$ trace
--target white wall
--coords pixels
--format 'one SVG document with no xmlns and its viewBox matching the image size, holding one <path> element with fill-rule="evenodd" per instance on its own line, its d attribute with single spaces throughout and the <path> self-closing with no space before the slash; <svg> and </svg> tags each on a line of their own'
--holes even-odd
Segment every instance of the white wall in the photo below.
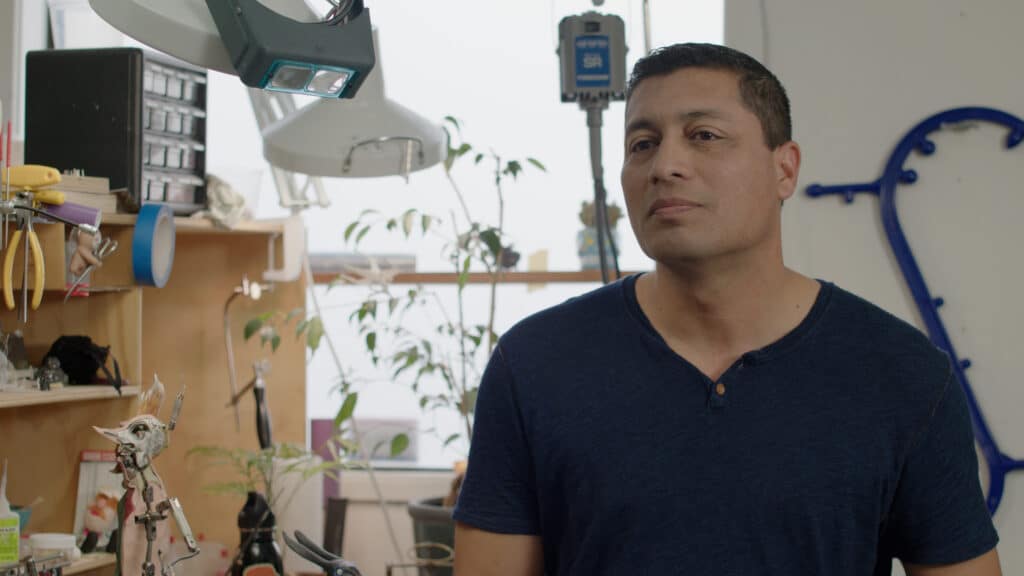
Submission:
<svg viewBox="0 0 1024 576">
<path fill-rule="evenodd" d="M 726 43 L 765 60 L 788 89 L 792 102 L 795 137 L 804 150 L 801 184 L 859 182 L 877 179 L 894 145 L 913 125 L 936 112 L 957 106 L 984 105 L 1024 117 L 1024 77 L 1020 73 L 1019 23 L 1024 19 L 1024 3 L 1002 0 L 871 0 L 867 1 L 727 0 L 725 21 Z M 931 157 L 912 156 L 908 164 L 921 174 L 919 183 L 899 188 L 897 206 L 908 238 L 933 294 L 947 300 L 941 314 L 959 355 L 973 359 L 974 365 L 967 373 L 988 422 L 1003 451 L 1018 458 L 1024 455 L 1024 424 L 1017 415 L 1024 403 L 1024 392 L 1015 365 L 1022 347 L 1019 331 L 1024 313 L 1019 296 L 1024 280 L 1018 249 L 1024 237 L 1018 216 L 1024 208 L 1020 182 L 1024 179 L 1024 146 L 1008 152 L 1001 146 L 1006 132 L 987 124 L 964 131 L 944 130 L 934 137 L 939 150 Z M 801 272 L 835 282 L 921 327 L 918 314 L 882 232 L 877 197 L 861 196 L 850 206 L 835 197 L 814 200 L 801 196 L 787 202 L 784 212 L 784 246 L 787 263 Z M 1004 574 L 1024 573 L 1024 471 L 1008 477 L 1005 494 L 995 519 L 1000 535 Z"/>
</svg>

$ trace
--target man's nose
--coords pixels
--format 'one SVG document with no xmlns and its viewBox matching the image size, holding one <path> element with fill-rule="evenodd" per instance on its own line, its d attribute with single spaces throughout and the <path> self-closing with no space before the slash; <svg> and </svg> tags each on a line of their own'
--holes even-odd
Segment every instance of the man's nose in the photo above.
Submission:
<svg viewBox="0 0 1024 576">
<path fill-rule="evenodd" d="M 693 175 L 692 157 L 685 142 L 674 139 L 664 138 L 656 150 L 650 166 L 649 178 L 652 183 L 665 182 L 688 179 Z"/>
</svg>

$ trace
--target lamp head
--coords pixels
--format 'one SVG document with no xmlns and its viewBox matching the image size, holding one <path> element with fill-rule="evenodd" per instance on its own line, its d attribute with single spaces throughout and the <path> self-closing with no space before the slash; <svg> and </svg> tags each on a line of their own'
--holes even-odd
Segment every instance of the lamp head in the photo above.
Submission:
<svg viewBox="0 0 1024 576">
<path fill-rule="evenodd" d="M 360 0 L 350 0 L 345 9 L 333 11 L 326 22 L 298 22 L 269 9 L 258 0 L 206 0 L 207 6 L 238 75 L 244 84 L 252 87 L 331 98 L 351 98 L 374 66 L 375 61 L 369 12 Z"/>
</svg>

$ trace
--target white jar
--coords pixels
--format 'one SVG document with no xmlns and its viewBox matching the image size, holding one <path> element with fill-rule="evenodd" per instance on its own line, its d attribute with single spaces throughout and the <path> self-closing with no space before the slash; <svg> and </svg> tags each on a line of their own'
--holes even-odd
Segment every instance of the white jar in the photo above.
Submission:
<svg viewBox="0 0 1024 576">
<path fill-rule="evenodd" d="M 72 561 L 81 558 L 81 553 L 76 546 L 74 535 L 57 533 L 37 533 L 29 536 L 29 543 L 32 550 L 32 555 L 37 559 L 42 559 L 53 556 L 59 553 L 63 553 L 66 559 Z"/>
</svg>

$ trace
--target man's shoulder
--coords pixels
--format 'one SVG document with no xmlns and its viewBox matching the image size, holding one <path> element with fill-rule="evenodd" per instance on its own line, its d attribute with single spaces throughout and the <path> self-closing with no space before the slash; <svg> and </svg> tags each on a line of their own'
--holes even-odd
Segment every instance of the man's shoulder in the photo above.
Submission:
<svg viewBox="0 0 1024 576">
<path fill-rule="evenodd" d="M 587 337 L 595 331 L 606 332 L 613 323 L 627 315 L 626 290 L 631 279 L 626 278 L 570 298 L 560 303 L 529 315 L 519 321 L 503 334 L 500 341 L 504 347 L 517 347 L 530 343 L 558 341 L 558 339 Z"/>
<path fill-rule="evenodd" d="M 932 343 L 926 334 L 911 324 L 879 306 L 851 292 L 833 285 L 830 311 L 825 326 L 826 330 L 825 339 L 833 346 L 840 346 L 848 352 L 850 357 L 879 366 L 894 376 L 901 377 L 915 374 L 927 381 L 944 383 L 949 373 L 949 362 L 948 355 Z"/>
</svg>

